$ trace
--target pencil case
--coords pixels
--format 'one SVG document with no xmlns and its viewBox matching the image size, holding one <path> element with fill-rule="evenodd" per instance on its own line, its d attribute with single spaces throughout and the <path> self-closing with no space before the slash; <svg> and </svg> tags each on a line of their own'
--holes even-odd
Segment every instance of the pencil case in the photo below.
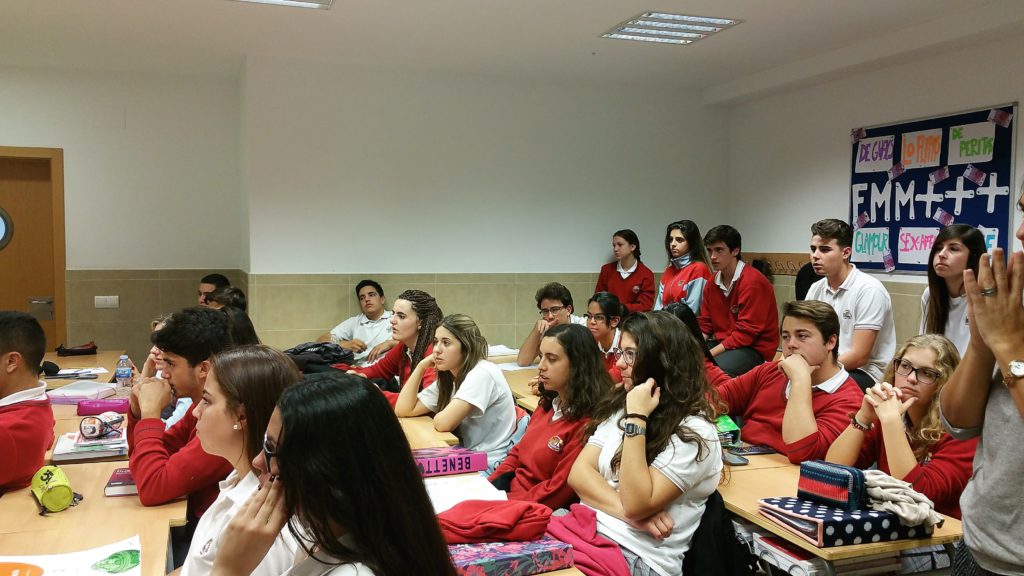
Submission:
<svg viewBox="0 0 1024 576">
<path fill-rule="evenodd" d="M 856 468 L 818 460 L 801 462 L 797 498 L 822 504 L 847 511 L 859 510 L 867 507 L 866 497 L 865 478 L 863 471 Z"/>
<path fill-rule="evenodd" d="M 115 399 L 97 399 L 83 400 L 78 403 L 77 414 L 80 416 L 98 415 L 110 411 L 117 412 L 122 414 L 127 413 L 129 406 L 129 398 L 117 398 Z"/>
</svg>

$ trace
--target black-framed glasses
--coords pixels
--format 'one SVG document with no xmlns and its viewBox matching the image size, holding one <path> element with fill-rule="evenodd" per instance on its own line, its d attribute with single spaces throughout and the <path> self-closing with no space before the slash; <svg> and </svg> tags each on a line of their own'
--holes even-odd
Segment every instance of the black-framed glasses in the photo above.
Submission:
<svg viewBox="0 0 1024 576">
<path fill-rule="evenodd" d="M 607 323 L 608 319 L 608 315 L 601 313 L 595 314 L 585 313 L 583 316 L 585 320 L 589 322 L 592 320 L 596 322 L 602 322 Z"/>
<path fill-rule="evenodd" d="M 896 374 L 906 377 L 916 372 L 917 377 L 917 382 L 924 385 L 930 385 L 935 383 L 942 376 L 941 372 L 932 368 L 916 367 L 908 361 L 901 358 L 894 358 L 893 362 Z"/>
<path fill-rule="evenodd" d="M 565 306 L 553 306 L 549 308 L 538 309 L 539 315 L 544 316 L 552 316 L 557 314 L 566 308 Z"/>
<path fill-rule="evenodd" d="M 262 448 L 265 461 L 266 471 L 268 473 L 270 473 L 271 467 L 271 462 L 273 458 L 278 456 L 278 453 L 270 450 L 268 443 L 268 439 L 265 433 L 265 435 Z"/>
<path fill-rule="evenodd" d="M 624 360 L 627 366 L 631 366 L 634 364 L 636 356 L 636 351 L 631 349 L 624 350 L 616 349 L 613 354 L 617 362 L 621 359 Z"/>
</svg>

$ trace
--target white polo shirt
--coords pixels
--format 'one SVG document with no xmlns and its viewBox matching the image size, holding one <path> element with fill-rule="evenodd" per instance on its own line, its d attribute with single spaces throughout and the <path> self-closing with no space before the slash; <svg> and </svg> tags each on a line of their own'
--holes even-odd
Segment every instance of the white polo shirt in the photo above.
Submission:
<svg viewBox="0 0 1024 576">
<path fill-rule="evenodd" d="M 811 286 L 805 299 L 825 302 L 834 308 L 840 320 L 839 355 L 849 352 L 852 345 L 852 338 L 855 330 L 872 330 L 877 332 L 875 341 L 868 363 L 859 368 L 877 381 L 881 380 L 886 366 L 893 358 L 896 348 L 896 339 L 891 300 L 890 295 L 879 280 L 858 270 L 853 264 L 847 279 L 834 292 L 829 286 L 827 278 L 820 279 Z"/>
<path fill-rule="evenodd" d="M 970 331 L 967 314 L 967 298 L 965 293 L 962 297 L 949 297 L 949 314 L 943 335 L 953 343 L 962 357 L 965 353 L 970 340 Z M 921 318 L 919 329 L 920 334 L 926 333 L 926 319 L 931 290 L 926 286 L 921 299 Z"/>
<path fill-rule="evenodd" d="M 391 338 L 391 333 L 390 319 L 393 312 L 385 310 L 378 320 L 371 320 L 363 313 L 347 319 L 330 331 L 332 339 L 347 341 L 358 339 L 365 342 L 367 349 L 354 355 L 354 366 L 368 366 L 367 358 L 373 347 Z"/>
<path fill-rule="evenodd" d="M 220 492 L 216 500 L 204 513 L 197 524 L 187 557 L 182 567 L 181 576 L 203 576 L 211 573 L 219 546 L 220 538 L 228 524 L 241 509 L 249 498 L 259 487 L 259 481 L 253 471 L 240 478 L 237 471 L 232 471 L 225 480 L 220 482 Z M 291 569 L 300 548 L 289 530 L 286 526 L 281 530 L 267 554 L 251 574 L 255 576 L 278 576 Z"/>
</svg>

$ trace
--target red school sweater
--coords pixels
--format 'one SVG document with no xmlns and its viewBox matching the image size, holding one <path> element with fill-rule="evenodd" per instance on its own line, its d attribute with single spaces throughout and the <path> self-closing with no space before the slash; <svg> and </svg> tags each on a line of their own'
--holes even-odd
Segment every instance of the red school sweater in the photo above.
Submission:
<svg viewBox="0 0 1024 576">
<path fill-rule="evenodd" d="M 655 296 L 655 289 L 653 272 L 641 262 L 637 263 L 636 269 L 624 279 L 617 269 L 617 261 L 602 265 L 594 293 L 607 291 L 615 295 L 630 312 L 642 312 L 652 310 Z"/>
<path fill-rule="evenodd" d="M 747 443 L 768 445 L 778 452 L 785 455 L 795 464 L 808 460 L 823 459 L 832 443 L 849 424 L 849 413 L 859 409 L 863 395 L 854 380 L 849 377 L 837 390 L 830 394 L 816 388 L 812 390 L 812 407 L 818 431 L 792 443 L 785 443 L 782 437 L 782 423 L 787 403 L 786 390 L 789 379 L 778 366 L 778 362 L 767 362 L 736 378 L 731 378 L 716 366 L 706 362 L 707 377 L 727 406 L 729 415 L 741 415 L 744 423 L 741 433 L 742 440 Z"/>
<path fill-rule="evenodd" d="M 553 509 L 568 508 L 571 503 L 578 501 L 578 497 L 568 484 L 567 479 L 574 461 L 584 447 L 582 432 L 588 418 L 571 421 L 564 416 L 556 421 L 551 420 L 553 413 L 550 408 L 544 408 L 539 406 L 533 414 L 526 431 L 519 443 L 515 445 L 490 478 L 492 480 L 508 472 L 515 472 L 508 494 L 509 499 L 536 501 Z"/>
<path fill-rule="evenodd" d="M 914 467 L 903 479 L 912 485 L 914 489 L 931 499 L 937 511 L 943 514 L 960 519 L 961 515 L 959 500 L 973 472 L 973 461 L 980 436 L 963 441 L 955 439 L 944 431 L 939 440 L 930 450 L 930 458 Z M 874 428 L 866 433 L 856 467 L 867 468 L 877 461 L 879 470 L 890 474 L 880 425 L 876 423 Z"/>
<path fill-rule="evenodd" d="M 406 352 L 407 348 L 405 344 L 399 343 L 385 354 L 378 362 L 370 366 L 353 368 L 354 371 L 364 375 L 368 378 L 380 378 L 388 380 L 398 377 L 400 386 L 407 381 L 413 369 L 409 357 Z M 420 385 L 421 390 L 433 384 L 436 379 L 436 370 L 432 367 L 426 370 Z M 392 407 L 396 405 L 399 393 L 382 391 Z M 424 356 L 432 354 L 433 347 L 431 343 L 424 352 Z"/>
<path fill-rule="evenodd" d="M 693 303 L 696 307 L 695 314 L 699 314 L 703 292 L 697 295 L 695 302 L 691 297 L 690 291 L 695 288 L 702 289 L 713 282 L 713 275 L 707 265 L 700 261 L 692 261 L 682 268 L 677 268 L 671 264 L 666 267 L 661 276 L 661 285 L 662 289 L 661 300 L 662 308 L 676 302 L 682 302 L 689 305 Z M 703 283 L 694 284 L 694 280 L 703 279 Z"/>
<path fill-rule="evenodd" d="M 773 287 L 764 275 L 747 264 L 738 279 L 734 280 L 728 298 L 713 280 L 706 282 L 699 317 L 700 328 L 704 334 L 713 334 L 716 340 L 727 349 L 751 347 L 757 351 L 765 361 L 773 360 L 779 345 L 779 324 L 777 307 Z"/>
<path fill-rule="evenodd" d="M 29 485 L 32 477 L 45 463 L 44 457 L 47 450 L 53 443 L 54 420 L 49 398 L 38 400 L 31 400 L 0 407 L 0 494 L 10 490 L 19 489 Z"/>
<path fill-rule="evenodd" d="M 191 409 L 174 425 L 165 431 L 165 423 L 159 418 L 136 419 L 130 412 L 128 422 L 129 454 L 129 467 L 137 486 L 140 500 L 144 506 L 160 505 L 184 496 L 188 497 L 188 520 L 197 520 L 215 500 L 219 493 L 219 484 L 233 469 L 232 465 L 222 457 L 208 454 L 204 451 L 196 434 L 195 427 L 197 421 Z"/>
</svg>

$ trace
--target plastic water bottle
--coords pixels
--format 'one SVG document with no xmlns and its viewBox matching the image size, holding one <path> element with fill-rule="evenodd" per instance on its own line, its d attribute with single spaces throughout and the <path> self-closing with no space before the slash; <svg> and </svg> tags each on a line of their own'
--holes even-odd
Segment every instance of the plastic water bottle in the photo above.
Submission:
<svg viewBox="0 0 1024 576">
<path fill-rule="evenodd" d="M 126 397 L 130 395 L 132 375 L 132 370 L 128 355 L 121 355 L 116 366 L 115 373 L 115 378 L 117 385 L 117 396 L 122 397 Z"/>
</svg>

